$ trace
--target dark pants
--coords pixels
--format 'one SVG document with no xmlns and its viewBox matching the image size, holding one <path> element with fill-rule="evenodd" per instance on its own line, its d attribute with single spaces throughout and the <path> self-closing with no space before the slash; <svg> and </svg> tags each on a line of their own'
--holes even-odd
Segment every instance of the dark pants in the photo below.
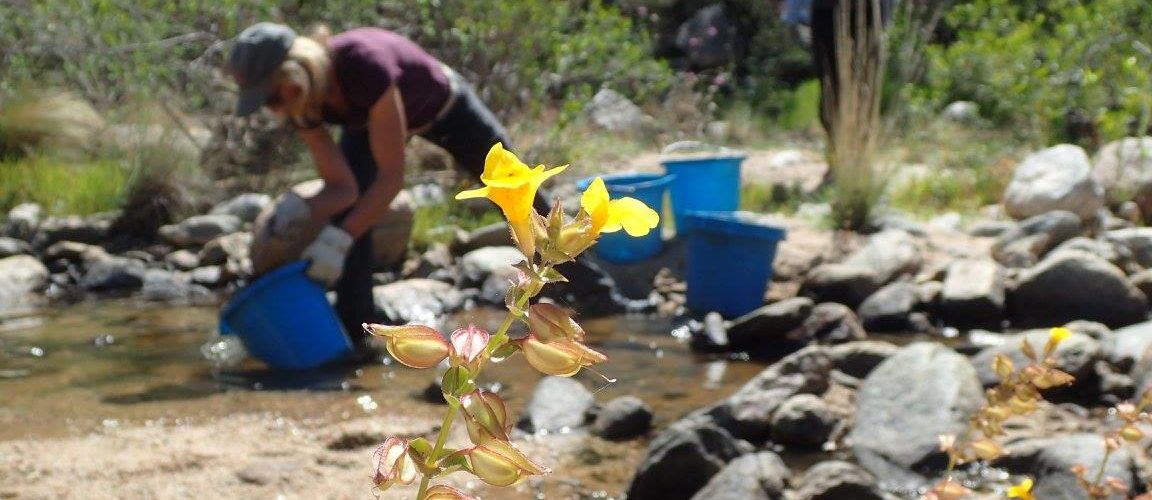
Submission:
<svg viewBox="0 0 1152 500">
<path fill-rule="evenodd" d="M 335 307 L 337 314 L 356 347 L 361 348 L 367 338 L 360 324 L 375 321 L 375 306 L 372 292 L 374 263 L 371 234 L 370 230 L 355 241 L 346 258 L 343 271 L 334 288 L 337 296 Z M 356 178 L 359 193 L 363 194 L 375 180 L 378 169 L 372 153 L 367 129 L 352 131 L 345 130 L 341 135 L 339 146 Z M 340 224 L 352 209 L 339 214 L 333 218 L 333 224 Z"/>
</svg>

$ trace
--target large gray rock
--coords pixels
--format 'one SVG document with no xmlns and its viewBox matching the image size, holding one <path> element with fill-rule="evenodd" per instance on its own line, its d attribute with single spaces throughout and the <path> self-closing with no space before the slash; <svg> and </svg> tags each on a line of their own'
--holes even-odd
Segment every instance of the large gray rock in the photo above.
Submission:
<svg viewBox="0 0 1152 500">
<path fill-rule="evenodd" d="M 1102 358 L 1101 348 L 1097 341 L 1085 334 L 1073 331 L 1067 339 L 1059 344 L 1051 356 L 1056 362 L 1057 368 L 1074 376 L 1076 380 L 1071 387 L 1054 388 L 1045 393 L 1050 397 L 1062 398 L 1077 397 L 1087 401 L 1095 397 L 1098 389 L 1098 378 L 1094 369 L 1095 363 Z M 1007 356 L 1018 369 L 1028 365 L 1029 361 L 1021 350 L 1022 342 L 1027 341 L 1036 353 L 1042 353 L 1050 335 L 1049 329 L 1030 330 L 1023 334 L 1006 336 L 1001 344 L 984 349 L 971 359 L 973 365 L 976 369 L 982 384 L 987 387 L 998 384 L 1000 380 L 993 368 L 993 362 L 996 355 L 1001 354 Z"/>
<path fill-rule="evenodd" d="M 913 275 L 918 272 L 923 264 L 922 252 L 918 241 L 908 232 L 901 230 L 885 230 L 870 237 L 867 243 L 861 248 L 846 258 L 843 264 L 861 266 L 873 270 L 881 284 L 888 283 L 904 275 Z"/>
<path fill-rule="evenodd" d="M 31 238 L 38 228 L 43 217 L 43 210 L 41 206 L 35 203 L 22 203 L 12 208 L 8 213 L 3 226 L 3 235 L 27 241 Z"/>
<path fill-rule="evenodd" d="M 1152 214 L 1152 137 L 1129 137 L 1108 143 L 1097 152 L 1094 158 L 1093 174 L 1101 185 L 1109 203 L 1118 203 L 1134 199 L 1143 214 Z"/>
<path fill-rule="evenodd" d="M 266 194 L 256 193 L 244 193 L 230 199 L 215 206 L 210 210 L 209 214 L 214 215 L 230 215 L 236 217 L 242 222 L 249 223 L 254 222 L 261 212 L 268 207 L 272 205 L 272 197 Z"/>
<path fill-rule="evenodd" d="M 631 500 L 689 500 L 702 488 L 729 462 L 752 451 L 752 447 L 747 443 L 735 438 L 725 430 L 706 420 L 697 418 L 681 420 L 671 425 L 651 442 L 641 463 L 627 490 L 627 497 Z"/>
<path fill-rule="evenodd" d="M 180 302 L 192 300 L 205 300 L 213 296 L 211 292 L 202 285 L 193 283 L 189 275 L 160 269 L 150 269 L 144 272 L 140 295 L 145 300 L 163 302 Z"/>
<path fill-rule="evenodd" d="M 1005 277 L 1003 269 L 995 262 L 989 259 L 962 259 L 954 262 L 949 266 L 940 297 L 940 310 L 945 320 L 958 327 L 983 327 L 998 326 L 1005 316 Z"/>
<path fill-rule="evenodd" d="M 524 256 L 516 247 L 508 246 L 496 246 L 494 247 L 484 247 L 469 252 L 462 257 L 459 264 L 462 281 L 465 286 L 477 286 L 483 284 L 487 278 L 495 272 L 505 272 L 514 265 L 525 260 Z"/>
<path fill-rule="evenodd" d="M 100 243 L 106 239 L 114 214 L 97 214 L 84 217 L 74 215 L 62 217 L 47 217 L 39 226 L 38 230 L 32 240 L 33 246 L 38 249 L 44 249 L 59 241 L 72 241 L 93 244 Z"/>
<path fill-rule="evenodd" d="M 792 449 L 802 449 L 819 450 L 832 434 L 837 422 L 837 418 L 830 406 L 819 396 L 812 394 L 798 394 L 785 401 L 771 417 L 771 433 L 772 441 Z"/>
<path fill-rule="evenodd" d="M 9 237 L 0 236 L 0 258 L 6 258 L 11 256 L 31 253 L 32 249 L 30 245 L 23 240 Z"/>
<path fill-rule="evenodd" d="M 798 394 L 823 394 L 828 388 L 832 362 L 824 346 L 810 346 L 794 353 L 768 367 L 729 397 L 710 407 L 701 410 L 696 413 L 705 416 L 737 437 L 758 444 L 766 442 L 771 436 L 771 417 L 784 402 Z"/>
<path fill-rule="evenodd" d="M 27 300 L 27 296 L 41 289 L 48 283 L 49 271 L 40 261 L 30 255 L 17 255 L 0 259 L 0 309 L 5 309 Z"/>
<path fill-rule="evenodd" d="M 1002 235 L 993 246 L 992 255 L 995 260 L 1008 267 L 1031 267 L 1054 247 L 1081 234 L 1083 230 L 1080 217 L 1073 212 L 1062 210 L 1054 210 L 1030 217 L 1024 220 Z"/>
<path fill-rule="evenodd" d="M 192 246 L 203 245 L 218 237 L 239 231 L 241 224 L 241 220 L 235 216 L 223 214 L 193 216 L 176 224 L 162 226 L 159 231 L 159 235 L 167 242 L 176 246 Z"/>
<path fill-rule="evenodd" d="M 1007 454 L 992 464 L 997 467 L 1002 467 L 1013 473 L 1026 474 L 1036 478 L 1032 492 L 1036 499 L 1053 500 L 1089 500 L 1070 468 L 1081 464 L 1093 475 L 1105 461 L 1105 449 L 1102 437 L 1098 434 L 1084 433 L 1065 435 L 1051 438 L 1033 439 L 1012 443 L 1006 446 Z M 1104 471 L 1104 477 L 1114 477 L 1123 481 L 1130 486 L 1129 495 L 1109 497 L 1111 499 L 1130 498 L 1139 482 L 1134 472 L 1135 466 L 1134 458 L 1128 448 L 1122 447 L 1109 455 Z"/>
<path fill-rule="evenodd" d="M 805 297 L 796 297 L 772 304 L 764 306 L 733 320 L 727 329 L 729 344 L 733 349 L 740 350 L 755 349 L 760 343 L 770 343 L 800 326 L 812 311 L 814 304 L 812 300 Z"/>
<path fill-rule="evenodd" d="M 200 265 L 223 265 L 230 261 L 241 262 L 249 258 L 249 253 L 252 242 L 252 233 L 246 232 L 236 232 L 215 238 L 205 244 L 198 255 Z"/>
<path fill-rule="evenodd" d="M 1152 320 L 1124 327 L 1113 331 L 1112 335 L 1105 337 L 1101 342 L 1102 353 L 1113 366 L 1130 367 L 1144 355 L 1152 345 Z"/>
<path fill-rule="evenodd" d="M 1095 255 L 1102 258 L 1127 273 L 1138 270 L 1141 266 L 1137 264 L 1132 249 L 1127 245 L 1119 241 L 1110 238 L 1092 239 L 1085 237 L 1076 237 L 1062 243 L 1052 251 L 1056 252 L 1066 250 L 1077 250 Z"/>
<path fill-rule="evenodd" d="M 542 379 L 537 385 L 527 403 L 518 426 L 528 432 L 564 432 L 581 427 L 586 423 L 589 412 L 595 403 L 594 395 L 580 383 L 572 378 L 549 376 Z"/>
<path fill-rule="evenodd" d="M 1130 252 L 1131 256 L 1140 267 L 1147 268 L 1152 267 L 1152 228 L 1146 227 L 1138 227 L 1115 230 L 1107 232 L 1105 236 L 1106 240 L 1121 245 Z"/>
<path fill-rule="evenodd" d="M 442 319 L 444 315 L 459 310 L 463 305 L 464 295 L 450 284 L 430 279 L 410 279 L 373 287 L 373 295 L 376 306 L 387 318 L 397 323 L 420 322 L 427 324 L 434 324 Z"/>
<path fill-rule="evenodd" d="M 144 263 L 138 260 L 121 257 L 109 257 L 104 259 L 95 260 L 88 265 L 84 275 L 80 281 L 80 285 L 87 290 L 102 292 L 138 290 L 143 284 L 146 267 Z"/>
<path fill-rule="evenodd" d="M 878 341 L 856 341 L 829 347 L 827 351 L 833 363 L 834 369 L 856 378 L 865 378 L 879 365 L 899 351 L 899 347 L 888 342 Z"/>
<path fill-rule="evenodd" d="M 165 256 L 164 261 L 175 269 L 183 271 L 189 271 L 201 266 L 199 257 L 196 253 L 186 249 L 180 249 Z"/>
<path fill-rule="evenodd" d="M 787 338 L 805 344 L 812 342 L 823 344 L 837 344 L 867 339 L 867 335 L 864 328 L 854 312 L 845 305 L 830 302 L 817 305 L 799 327 L 788 334 Z"/>
<path fill-rule="evenodd" d="M 825 461 L 812 466 L 807 470 L 797 486 L 793 500 L 884 500 L 884 496 L 877 487 L 876 480 L 869 472 L 854 464 L 843 461 Z"/>
<path fill-rule="evenodd" d="M 857 311 L 860 320 L 865 330 L 880 332 L 894 332 L 907 331 L 909 327 L 908 316 L 919 306 L 919 295 L 917 286 L 909 282 L 895 282 L 884 287 L 866 299 L 860 306 Z"/>
<path fill-rule="evenodd" d="M 1015 323 L 1039 326 L 1058 326 L 1077 319 L 1097 321 L 1114 328 L 1144 321 L 1147 313 L 1147 300 L 1143 293 L 1130 284 L 1123 272 L 1100 257 L 1077 251 L 1070 250 L 1052 253 L 1035 267 L 1022 273 L 1017 286 L 1009 295 L 1009 313 Z"/>
<path fill-rule="evenodd" d="M 591 101 L 585 108 L 589 120 L 593 126 L 612 132 L 635 132 L 646 128 L 652 119 L 644 114 L 640 108 L 626 97 L 615 91 L 603 87 L 593 97 Z"/>
<path fill-rule="evenodd" d="M 885 361 L 868 375 L 857 393 L 857 405 L 854 427 L 850 436 L 854 453 L 860 463 L 878 477 L 882 485 L 899 489 L 915 489 L 926 483 L 933 472 L 942 469 L 947 463 L 946 457 L 939 449 L 938 436 L 942 434 L 958 434 L 966 428 L 968 417 L 980 407 L 984 400 L 983 391 L 975 369 L 965 357 L 940 344 L 930 343 L 915 343 L 905 347 Z"/>
<path fill-rule="evenodd" d="M 728 464 L 718 473 L 691 499 L 695 500 L 776 500 L 782 498 L 792 472 L 777 454 L 769 451 L 762 451 L 739 457 Z"/>
<path fill-rule="evenodd" d="M 1090 162 L 1086 153 L 1080 146 L 1062 144 L 1033 153 L 1017 166 L 1004 195 L 1004 206 L 1008 214 L 1017 219 L 1024 219 L 1053 210 L 1065 210 L 1075 213 L 1084 221 L 1094 217 L 1099 209 L 1104 206 L 1104 190 L 1094 179 Z"/>
<path fill-rule="evenodd" d="M 812 269 L 808 274 L 804 282 L 801 292 L 804 295 L 813 297 L 816 302 L 835 302 L 854 308 L 879 289 L 883 283 L 877 272 L 870 268 L 859 264 L 822 264 Z"/>
<path fill-rule="evenodd" d="M 644 401 L 635 396 L 623 396 L 614 399 L 605 404 L 597 413 L 596 418 L 591 427 L 592 432 L 599 437 L 610 440 L 624 440 L 644 435 L 650 430 L 653 417 L 652 411 Z"/>
<path fill-rule="evenodd" d="M 480 248 L 496 246 L 515 246 L 511 236 L 507 223 L 502 221 L 478 228 L 466 233 L 459 232 L 449 248 L 454 255 L 463 255 L 469 252 Z"/>
</svg>

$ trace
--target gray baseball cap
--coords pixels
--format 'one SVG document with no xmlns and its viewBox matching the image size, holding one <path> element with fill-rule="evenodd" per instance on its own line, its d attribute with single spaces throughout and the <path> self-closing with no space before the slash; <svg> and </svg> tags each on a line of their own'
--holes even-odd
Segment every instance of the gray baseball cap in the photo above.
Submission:
<svg viewBox="0 0 1152 500">
<path fill-rule="evenodd" d="M 253 113 L 266 103 L 271 89 L 270 78 L 284 61 L 296 37 L 296 33 L 289 27 L 279 24 L 267 22 L 261 22 L 247 28 L 237 36 L 228 59 L 228 69 L 240 85 L 236 114 L 241 117 Z"/>
</svg>

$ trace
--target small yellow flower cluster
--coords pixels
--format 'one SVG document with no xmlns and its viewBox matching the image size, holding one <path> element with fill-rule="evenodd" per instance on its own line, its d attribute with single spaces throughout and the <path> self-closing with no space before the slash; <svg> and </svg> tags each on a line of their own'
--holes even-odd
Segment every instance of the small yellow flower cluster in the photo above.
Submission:
<svg viewBox="0 0 1152 500">
<path fill-rule="evenodd" d="M 511 444 L 509 434 L 513 422 L 502 399 L 497 394 L 477 388 L 476 380 L 489 360 L 501 360 L 521 351 L 529 364 L 546 375 L 571 376 L 608 358 L 584 344 L 585 332 L 566 310 L 549 303 L 529 304 L 546 284 L 565 280 L 553 267 L 572 260 L 596 242 L 601 233 L 623 230 L 632 236 L 643 236 L 658 225 L 659 218 L 655 211 L 633 198 L 610 200 L 604 183 L 598 177 L 582 195 L 580 212 L 569 220 L 557 205 L 547 217 L 537 213 L 532 206 L 542 182 L 567 168 L 528 167 L 498 143 L 489 152 L 481 179 L 485 187 L 457 194 L 457 199 L 486 197 L 501 208 L 525 260 L 516 266 L 519 275 L 506 296 L 508 314 L 495 334 L 473 325 L 458 329 L 446 337 L 428 326 L 364 324 L 365 331 L 384 340 L 389 353 L 406 366 L 423 369 L 435 367 L 446 361 L 449 367 L 442 378 L 441 389 L 449 407 L 434 445 L 426 439 L 389 438 L 376 452 L 375 486 L 380 491 L 397 484 L 410 484 L 421 477 L 417 500 L 465 500 L 472 497 L 446 485 L 428 485 L 431 479 L 463 470 L 494 486 L 510 486 L 532 475 L 546 474 L 550 470 L 530 459 Z M 457 450 L 445 449 L 445 441 L 456 413 L 461 413 L 473 446 Z M 508 336 L 509 327 L 518 320 L 527 326 L 528 334 L 515 340 Z"/>
</svg>

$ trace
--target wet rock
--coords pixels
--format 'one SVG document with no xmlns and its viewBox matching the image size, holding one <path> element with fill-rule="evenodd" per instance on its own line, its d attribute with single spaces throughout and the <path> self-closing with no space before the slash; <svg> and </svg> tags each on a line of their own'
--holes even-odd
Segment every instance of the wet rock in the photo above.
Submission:
<svg viewBox="0 0 1152 500">
<path fill-rule="evenodd" d="M 149 269 L 144 274 L 141 289 L 141 296 L 144 300 L 164 302 L 181 301 L 197 299 L 206 299 L 212 296 L 210 291 L 202 285 L 193 283 L 189 275 L 158 269 Z"/>
<path fill-rule="evenodd" d="M 428 279 L 411 279 L 374 287 L 373 294 L 376 307 L 395 323 L 422 322 L 433 324 L 444 315 L 460 309 L 463 305 L 464 295 L 450 284 Z"/>
<path fill-rule="evenodd" d="M 919 304 L 918 288 L 913 284 L 908 282 L 896 282 L 883 287 L 864 301 L 858 309 L 858 315 L 865 331 L 890 332 L 908 331 L 909 327 L 908 317 Z"/>
<path fill-rule="evenodd" d="M 0 258 L 5 258 L 17 255 L 32 253 L 32 249 L 29 244 L 22 240 L 14 238 L 0 236 Z"/>
<path fill-rule="evenodd" d="M 1146 227 L 1138 227 L 1109 231 L 1104 235 L 1108 241 L 1115 242 L 1130 251 L 1132 257 L 1139 266 L 1143 268 L 1147 268 L 1152 267 L 1152 228 Z"/>
<path fill-rule="evenodd" d="M 812 269 L 808 274 L 805 280 L 800 293 L 811 297 L 817 302 L 835 302 L 854 308 L 879 289 L 882 285 L 879 275 L 872 269 L 858 265 L 846 264 L 822 264 Z"/>
<path fill-rule="evenodd" d="M 22 203 L 9 210 L 0 234 L 10 237 L 26 241 L 30 240 L 37 230 L 43 217 L 43 210 L 41 206 L 35 203 Z"/>
<path fill-rule="evenodd" d="M 885 498 L 878 488 L 874 477 L 864 469 L 854 464 L 843 461 L 825 461 L 814 465 L 808 469 L 800 480 L 792 500 L 884 500 Z"/>
<path fill-rule="evenodd" d="M 626 97 L 611 89 L 601 88 L 593 97 L 590 103 L 585 107 L 585 111 L 591 124 L 598 128 L 612 132 L 638 132 L 648 127 L 652 118 L 645 115 L 640 108 Z"/>
<path fill-rule="evenodd" d="M 885 230 L 870 237 L 867 243 L 861 248 L 845 259 L 844 264 L 860 266 L 868 268 L 875 272 L 880 283 L 886 284 L 904 275 L 913 275 L 918 272 L 923 264 L 923 258 L 919 243 L 908 232 L 901 230 Z"/>
<path fill-rule="evenodd" d="M 1095 363 L 1103 356 L 1098 342 L 1090 337 L 1078 332 L 1072 332 L 1071 336 L 1059 344 L 1051 357 L 1056 361 L 1056 367 L 1074 376 L 1076 380 L 1071 388 L 1053 388 L 1045 393 L 1049 398 L 1062 399 L 1071 397 L 1086 401 L 1094 401 L 1098 387 L 1098 381 L 1094 367 Z M 998 383 L 1000 379 L 992 368 L 994 357 L 998 354 L 1006 355 L 1018 369 L 1027 366 L 1029 362 L 1021 350 L 1021 342 L 1028 341 L 1035 352 L 1042 353 L 1050 335 L 1049 329 L 1037 329 L 1018 335 L 1007 335 L 1002 344 L 984 349 L 971 359 L 983 386 L 989 387 Z"/>
<path fill-rule="evenodd" d="M 201 266 L 199 256 L 194 252 L 185 249 L 181 249 L 165 256 L 164 260 L 175 269 L 185 271 L 189 271 Z"/>
<path fill-rule="evenodd" d="M 799 394 L 784 401 L 771 418 L 771 437 L 773 442 L 782 444 L 789 448 L 819 450 L 831 435 L 837 422 L 836 415 L 823 399 L 814 394 Z"/>
<path fill-rule="evenodd" d="M 221 266 L 206 266 L 199 267 L 191 271 L 190 276 L 191 282 L 200 285 L 212 288 L 221 286 L 225 284 L 227 280 Z"/>
<path fill-rule="evenodd" d="M 1005 315 L 1005 277 L 1003 269 L 994 261 L 987 259 L 960 259 L 949 265 L 947 277 L 944 282 L 940 298 L 940 308 L 942 316 L 948 323 L 961 328 L 999 326 Z"/>
<path fill-rule="evenodd" d="M 867 335 L 855 313 L 845 305 L 834 303 L 823 303 L 815 306 L 810 314 L 798 328 L 789 334 L 788 338 L 805 344 L 812 341 L 822 344 L 836 344 L 866 339 Z"/>
<path fill-rule="evenodd" d="M 613 440 L 625 440 L 644 435 L 650 430 L 653 416 L 652 411 L 640 398 L 633 396 L 623 396 L 611 400 L 599 410 L 591 429 L 594 434 L 604 439 Z"/>
<path fill-rule="evenodd" d="M 103 259 L 97 260 L 89 264 L 79 284 L 86 290 L 102 292 L 135 290 L 140 288 L 143 283 L 146 267 L 141 261 L 120 257 L 110 257 Z"/>
<path fill-rule="evenodd" d="M 200 215 L 191 217 L 176 224 L 162 226 L 159 230 L 160 237 L 165 241 L 173 245 L 182 247 L 203 245 L 216 238 L 224 235 L 236 232 L 240 229 L 241 223 L 240 219 L 232 215 L 217 214 L 213 215 Z"/>
<path fill-rule="evenodd" d="M 772 415 L 788 399 L 798 394 L 821 394 L 828 388 L 832 362 L 825 347 L 819 346 L 810 346 L 794 353 L 768 367 L 729 397 L 710 407 L 700 410 L 695 414 L 705 416 L 735 436 L 757 444 L 766 442 L 770 437 Z"/>
<path fill-rule="evenodd" d="M 1008 454 L 994 462 L 993 466 L 1002 467 L 1014 473 L 1027 474 L 1036 479 L 1032 492 L 1036 499 L 1053 500 L 1089 500 L 1071 469 L 1075 465 L 1084 465 L 1091 474 L 1098 470 L 1105 459 L 1105 449 L 1101 435 L 1085 433 L 1046 438 L 1025 440 L 1007 445 Z M 1139 484 L 1133 472 L 1135 468 L 1133 457 L 1127 447 L 1122 447 L 1109 455 L 1104 472 L 1105 477 L 1114 477 L 1126 482 L 1131 487 Z M 1128 497 L 1135 491 L 1130 489 Z"/>
<path fill-rule="evenodd" d="M 1143 214 L 1152 214 L 1152 175 L 1152 137 L 1129 137 L 1104 145 L 1093 158 L 1093 173 L 1103 189 L 1107 200 L 1112 203 L 1134 200 Z"/>
<path fill-rule="evenodd" d="M 1017 219 L 1024 219 L 1053 210 L 1066 210 L 1074 213 L 1084 220 L 1091 219 L 1104 204 L 1104 190 L 1094 179 L 1090 162 L 1086 152 L 1077 145 L 1062 144 L 1033 153 L 1017 166 L 1004 194 L 1004 206 L 1008 214 Z"/>
<path fill-rule="evenodd" d="M 266 485 L 274 485 L 284 481 L 288 481 L 290 477 L 298 473 L 301 467 L 299 463 L 292 461 L 267 459 L 252 463 L 236 473 L 237 478 L 246 483 L 263 486 Z"/>
<path fill-rule="evenodd" d="M 256 193 L 244 193 L 232 198 L 213 207 L 209 212 L 210 215 L 229 215 L 235 217 L 244 223 L 252 223 L 263 210 L 272 205 L 272 197 L 266 194 Z"/>
<path fill-rule="evenodd" d="M 0 310 L 25 300 L 26 296 L 40 290 L 48 284 L 49 271 L 40 261 L 30 255 L 17 255 L 0 259 Z"/>
<path fill-rule="evenodd" d="M 999 237 L 1016 227 L 1016 222 L 1008 221 L 982 220 L 984 221 L 978 221 L 970 225 L 967 231 L 969 235 L 979 237 L 989 237 L 994 238 Z"/>
<path fill-rule="evenodd" d="M 1014 322 L 1040 326 L 1054 326 L 1078 319 L 1098 321 L 1114 328 L 1140 322 L 1146 318 L 1147 298 L 1128 282 L 1123 272 L 1100 257 L 1077 251 L 1070 250 L 1051 254 L 1035 267 L 1022 273 L 1017 286 L 1009 295 L 1009 312 Z"/>
<path fill-rule="evenodd" d="M 855 378 L 862 379 L 868 376 L 872 370 L 900 350 L 899 347 L 891 343 L 879 341 L 856 341 L 828 347 L 827 351 L 835 369 Z"/>
<path fill-rule="evenodd" d="M 589 412 L 595 403 L 593 395 L 579 382 L 570 378 L 549 376 L 542 379 L 537 385 L 528 401 L 518 426 L 528 432 L 563 432 L 581 427 L 586 423 Z"/>
<path fill-rule="evenodd" d="M 691 336 L 690 341 L 690 347 L 695 351 L 713 353 L 726 352 L 730 350 L 728 334 L 725 321 L 719 313 L 710 312 L 700 321 L 691 320 L 686 326 Z"/>
<path fill-rule="evenodd" d="M 1062 210 L 1055 210 L 1033 216 L 1019 223 L 1012 229 L 1002 234 L 992 248 L 992 255 L 995 260 L 1008 267 L 1030 267 L 1053 248 L 1060 244 L 1081 234 L 1082 230 L 1080 217 L 1074 213 Z"/>
<path fill-rule="evenodd" d="M 685 419 L 674 423 L 653 439 L 627 490 L 627 497 L 631 500 L 688 500 L 702 488 L 729 462 L 752 451 L 752 447 L 747 443 L 735 438 L 725 430 L 704 419 Z"/>
<path fill-rule="evenodd" d="M 773 342 L 774 338 L 785 335 L 800 326 L 812 311 L 814 304 L 811 299 L 804 297 L 797 297 L 761 307 L 732 321 L 727 330 L 729 344 L 736 350 L 746 350 L 756 348 L 759 344 Z"/>
<path fill-rule="evenodd" d="M 941 470 L 948 460 L 939 450 L 938 435 L 959 433 L 966 427 L 968 418 L 983 402 L 983 390 L 975 370 L 965 357 L 940 344 L 930 343 L 914 343 L 903 348 L 885 361 L 868 375 L 857 393 L 857 406 L 854 425 L 850 438 L 856 459 L 881 481 L 898 489 L 914 489 L 926 483 L 929 471 Z"/>
<path fill-rule="evenodd" d="M 792 472 L 777 454 L 769 451 L 762 451 L 735 458 L 708 481 L 704 488 L 692 496 L 692 500 L 773 500 L 782 498 Z"/>
<path fill-rule="evenodd" d="M 462 257 L 459 264 L 462 282 L 466 286 L 478 286 L 483 284 L 488 277 L 497 271 L 505 272 L 514 265 L 525 260 L 523 255 L 516 247 L 508 246 L 497 246 L 495 247 L 486 247 L 471 251 Z"/>
<path fill-rule="evenodd" d="M 72 216 L 58 217 L 49 217 L 41 223 L 38 230 L 32 240 L 33 248 L 46 248 L 59 241 L 72 241 L 91 244 L 100 243 L 106 239 L 111 222 L 110 214 L 97 214 L 89 217 Z"/>
<path fill-rule="evenodd" d="M 252 242 L 252 233 L 246 232 L 236 232 L 215 238 L 205 244 L 198 255 L 200 265 L 223 265 L 230 261 L 240 262 L 249 258 L 249 252 Z"/>
</svg>

